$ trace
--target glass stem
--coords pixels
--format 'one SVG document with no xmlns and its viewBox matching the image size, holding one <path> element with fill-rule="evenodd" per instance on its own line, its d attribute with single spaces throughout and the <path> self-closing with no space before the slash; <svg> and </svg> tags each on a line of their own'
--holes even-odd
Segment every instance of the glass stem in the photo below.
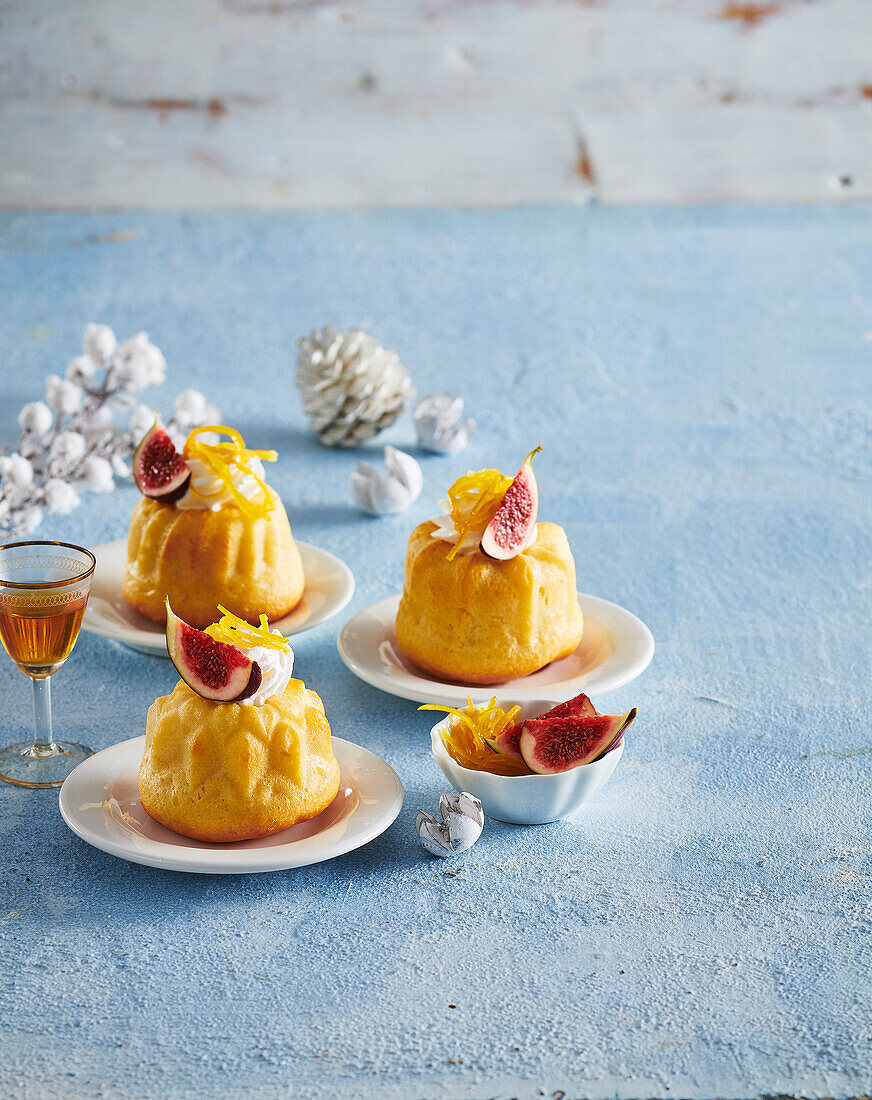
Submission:
<svg viewBox="0 0 872 1100">
<path fill-rule="evenodd" d="M 52 725 L 50 676 L 33 680 L 34 728 L 34 753 L 38 756 L 45 756 L 52 755 L 57 752 L 57 747 L 54 743 Z"/>
</svg>

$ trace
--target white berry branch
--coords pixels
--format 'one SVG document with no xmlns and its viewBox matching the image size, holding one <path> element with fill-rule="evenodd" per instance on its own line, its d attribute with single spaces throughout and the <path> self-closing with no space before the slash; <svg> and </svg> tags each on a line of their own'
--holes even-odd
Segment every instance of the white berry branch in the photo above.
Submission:
<svg viewBox="0 0 872 1100">
<path fill-rule="evenodd" d="M 131 453 L 154 422 L 154 409 L 137 403 L 134 395 L 165 380 L 166 362 L 162 353 L 142 332 L 119 344 L 107 325 L 87 324 L 83 340 L 83 353 L 70 360 L 63 379 L 54 373 L 47 378 L 45 399 L 27 403 L 17 418 L 22 431 L 17 450 L 0 454 L 0 533 L 16 537 L 33 532 L 40 525 L 45 511 L 66 515 L 80 504 L 80 491 L 111 492 L 117 477 L 129 477 Z M 190 429 L 219 419 L 221 410 L 208 402 L 197 390 L 187 389 L 175 398 L 173 415 L 165 426 L 178 445 Z M 131 410 L 125 429 L 118 426 L 116 417 Z"/>
</svg>

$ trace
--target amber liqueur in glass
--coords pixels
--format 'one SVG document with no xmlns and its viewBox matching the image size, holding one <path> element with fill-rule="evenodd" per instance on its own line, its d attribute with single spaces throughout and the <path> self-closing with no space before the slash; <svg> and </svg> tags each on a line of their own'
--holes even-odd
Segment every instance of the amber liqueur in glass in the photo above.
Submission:
<svg viewBox="0 0 872 1100">
<path fill-rule="evenodd" d="M 0 601 L 0 637 L 7 652 L 20 669 L 33 678 L 49 676 L 56 671 L 69 655 L 77 638 L 87 603 L 87 594 L 71 594 L 58 600 L 58 592 L 47 594 L 43 597 L 34 592 L 21 593 L 21 597 L 7 593 Z"/>
</svg>

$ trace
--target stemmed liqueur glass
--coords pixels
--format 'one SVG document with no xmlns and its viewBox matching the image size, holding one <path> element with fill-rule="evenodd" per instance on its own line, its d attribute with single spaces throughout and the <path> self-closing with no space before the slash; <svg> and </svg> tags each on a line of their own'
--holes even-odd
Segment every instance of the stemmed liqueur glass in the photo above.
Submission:
<svg viewBox="0 0 872 1100">
<path fill-rule="evenodd" d="M 58 787 L 77 764 L 92 754 L 93 750 L 77 743 L 54 740 L 52 729 L 50 677 L 60 668 L 74 647 L 86 608 L 96 561 L 92 552 L 72 544 L 57 542 L 30 541 L 0 545 L 0 639 L 11 659 L 32 679 L 35 729 L 33 741 L 11 744 L 0 750 L 0 779 L 22 786 L 35 787 Z"/>
</svg>

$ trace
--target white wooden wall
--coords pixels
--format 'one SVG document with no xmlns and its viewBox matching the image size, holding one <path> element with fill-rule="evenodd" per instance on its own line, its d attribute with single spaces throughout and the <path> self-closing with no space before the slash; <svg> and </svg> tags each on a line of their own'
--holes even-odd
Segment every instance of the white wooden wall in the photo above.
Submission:
<svg viewBox="0 0 872 1100">
<path fill-rule="evenodd" d="M 695 203 L 725 200 L 844 200 L 872 197 L 872 0 L 222 0 L 0 0 L 0 205 L 36 207 L 248 206 L 286 207 L 578 201 Z"/>
</svg>

